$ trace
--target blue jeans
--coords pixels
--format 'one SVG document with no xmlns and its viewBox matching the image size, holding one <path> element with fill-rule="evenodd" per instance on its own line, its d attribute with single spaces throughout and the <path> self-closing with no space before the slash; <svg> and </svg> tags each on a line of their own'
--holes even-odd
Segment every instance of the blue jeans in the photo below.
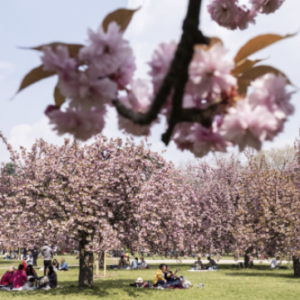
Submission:
<svg viewBox="0 0 300 300">
<path fill-rule="evenodd" d="M 213 269 L 217 270 L 217 266 L 211 266 L 213 267 L 209 267 L 208 270 L 215 270 Z"/>
<path fill-rule="evenodd" d="M 155 287 L 159 285 L 165 285 L 165 281 L 161 280 L 158 280 L 156 284 L 154 284 Z"/>
<path fill-rule="evenodd" d="M 174 286 L 178 284 L 182 284 L 182 282 L 178 279 L 177 279 L 173 281 L 168 281 L 167 284 L 171 285 L 169 286 Z"/>
</svg>

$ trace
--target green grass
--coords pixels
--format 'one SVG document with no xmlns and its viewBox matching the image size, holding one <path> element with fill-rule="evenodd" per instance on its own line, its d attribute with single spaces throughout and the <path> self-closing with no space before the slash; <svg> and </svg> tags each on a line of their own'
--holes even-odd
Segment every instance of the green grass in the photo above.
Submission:
<svg viewBox="0 0 300 300">
<path fill-rule="evenodd" d="M 45 299 L 58 300 L 68 299 L 73 300 L 105 299 L 114 300 L 124 300 L 137 299 L 141 300 L 158 299 L 186 300 L 193 299 L 203 299 L 208 300 L 213 299 L 236 300 L 291 300 L 300 299 L 300 285 L 299 279 L 293 278 L 293 270 L 270 270 L 268 267 L 260 265 L 251 270 L 242 270 L 234 269 L 229 266 L 221 265 L 221 270 L 216 272 L 186 272 L 191 267 L 183 264 L 171 266 L 173 269 L 180 267 L 181 269 L 180 274 L 184 276 L 193 283 L 194 287 L 187 290 L 159 290 L 130 288 L 129 284 L 133 282 L 137 277 L 141 277 L 145 280 L 153 280 L 155 270 L 125 271 L 108 270 L 108 274 L 115 274 L 118 276 L 101 279 L 95 279 L 93 289 L 81 289 L 77 288 L 78 274 L 78 268 L 73 268 L 68 272 L 58 272 L 58 284 L 65 288 L 46 291 L 20 292 L 12 292 L 0 291 L 0 300 L 5 299 L 23 300 L 27 299 L 36 300 L 41 300 Z M 196 288 L 200 282 L 205 285 L 203 289 Z M 66 287 L 73 284 L 76 286 L 72 288 Z M 6 271 L 1 269 L 0 276 Z M 38 275 L 42 275 L 42 271 L 38 271 Z"/>
</svg>

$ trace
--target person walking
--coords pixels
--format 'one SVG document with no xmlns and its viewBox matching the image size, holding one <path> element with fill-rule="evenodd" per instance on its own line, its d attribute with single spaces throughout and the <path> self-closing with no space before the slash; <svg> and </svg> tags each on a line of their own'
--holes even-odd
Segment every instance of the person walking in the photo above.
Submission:
<svg viewBox="0 0 300 300">
<path fill-rule="evenodd" d="M 48 267 L 51 266 L 51 261 L 53 257 L 53 250 L 48 246 L 48 242 L 45 242 L 44 245 L 41 250 L 42 250 L 42 254 L 44 259 L 44 276 L 46 276 L 46 272 Z"/>
</svg>

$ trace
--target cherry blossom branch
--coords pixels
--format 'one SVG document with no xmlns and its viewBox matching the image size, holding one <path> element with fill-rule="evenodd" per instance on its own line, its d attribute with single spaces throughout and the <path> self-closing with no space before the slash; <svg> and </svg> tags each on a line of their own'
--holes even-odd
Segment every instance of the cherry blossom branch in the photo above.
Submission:
<svg viewBox="0 0 300 300">
<path fill-rule="evenodd" d="M 112 100 L 119 114 L 131 120 L 135 123 L 141 125 L 148 125 L 156 119 L 173 88 L 174 88 L 174 94 L 172 100 L 173 107 L 169 121 L 169 128 L 162 138 L 166 145 L 169 143 L 173 130 L 177 123 L 181 122 L 183 114 L 185 120 L 189 119 L 187 115 L 188 111 L 183 112 L 182 108 L 182 104 L 185 87 L 188 80 L 188 68 L 193 56 L 195 44 L 209 44 L 209 38 L 203 36 L 202 32 L 198 29 L 201 4 L 202 0 L 190 0 L 189 2 L 187 14 L 183 24 L 183 33 L 169 71 L 148 112 L 144 114 L 136 113 L 122 104 L 118 99 Z M 201 113 L 200 111 L 196 113 Z"/>
</svg>

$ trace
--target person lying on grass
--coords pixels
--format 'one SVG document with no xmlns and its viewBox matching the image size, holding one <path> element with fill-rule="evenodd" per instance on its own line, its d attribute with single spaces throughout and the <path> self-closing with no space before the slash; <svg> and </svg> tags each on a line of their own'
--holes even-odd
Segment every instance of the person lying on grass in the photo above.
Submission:
<svg viewBox="0 0 300 300">
<path fill-rule="evenodd" d="M 160 264 L 159 269 L 156 271 L 155 276 L 153 282 L 153 284 L 156 288 L 159 285 L 164 285 L 168 282 L 167 281 L 164 277 L 164 274 L 166 270 L 166 265 L 164 264 Z"/>
</svg>

